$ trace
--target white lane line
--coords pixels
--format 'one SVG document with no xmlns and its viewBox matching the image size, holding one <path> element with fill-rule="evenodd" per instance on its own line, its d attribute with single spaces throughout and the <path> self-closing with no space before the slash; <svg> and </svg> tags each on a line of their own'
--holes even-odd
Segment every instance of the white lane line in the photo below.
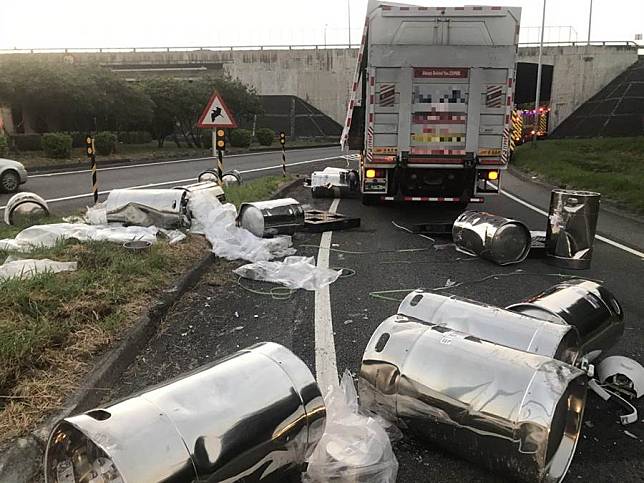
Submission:
<svg viewBox="0 0 644 483">
<path fill-rule="evenodd" d="M 198 158 L 190 158 L 175 160 L 164 161 L 144 163 L 128 165 L 101 168 L 97 169 L 98 172 L 107 171 L 127 169 L 132 169 L 153 166 L 167 165 L 195 161 L 202 161 L 216 159 L 213 157 L 202 157 Z M 70 170 L 72 171 L 67 171 L 41 174 L 29 175 L 30 178 L 50 177 L 91 172 L 89 170 Z M 260 155 L 274 153 L 280 154 L 280 151 L 261 151 L 263 152 L 237 154 L 226 156 L 226 159 L 230 158 Z M 287 152 L 292 152 L 307 151 L 311 149 L 294 149 Z M 317 148 L 320 149 L 329 149 L 334 147 L 329 146 L 325 148 Z"/>
<path fill-rule="evenodd" d="M 339 386 L 332 318 L 330 295 L 330 288 L 327 286 L 315 291 L 315 359 L 317 382 L 322 391 L 323 395 L 327 394 L 329 388 Z M 327 231 L 322 234 L 317 261 L 317 268 L 328 268 L 331 243 L 332 231 Z M 329 209 L 330 213 L 335 213 L 341 199 L 335 198 Z"/>
<path fill-rule="evenodd" d="M 644 252 L 642 252 L 624 245 L 620 243 L 600 235 L 596 235 L 595 238 L 603 242 L 629 253 L 644 259 Z M 511 194 L 504 190 L 500 190 L 501 194 L 534 211 L 544 216 L 548 216 L 547 212 Z"/>
<path fill-rule="evenodd" d="M 193 177 L 192 178 L 162 182 L 118 188 L 113 189 L 137 189 L 157 187 L 167 185 L 194 182 L 197 180 Z M 91 193 L 80 194 L 44 200 L 50 203 L 86 198 L 93 196 L 92 192 Z M 286 165 L 287 167 L 331 160 L 341 159 L 337 156 L 330 157 L 291 163 Z M 282 169 L 281 163 L 280 165 L 271 166 L 240 171 L 241 174 L 271 170 Z M 109 194 L 111 190 L 106 190 L 104 191 L 99 191 L 99 195 Z M 6 205 L 0 206 L 0 210 L 6 209 Z"/>
</svg>

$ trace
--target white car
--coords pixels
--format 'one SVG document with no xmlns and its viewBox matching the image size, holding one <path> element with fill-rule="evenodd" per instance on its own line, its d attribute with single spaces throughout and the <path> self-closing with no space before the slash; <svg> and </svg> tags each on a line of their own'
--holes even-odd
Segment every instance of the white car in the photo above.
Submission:
<svg viewBox="0 0 644 483">
<path fill-rule="evenodd" d="M 28 176 L 26 169 L 21 163 L 8 159 L 0 158 L 0 191 L 5 192 L 12 193 L 17 191 L 20 185 L 26 183 Z"/>
</svg>

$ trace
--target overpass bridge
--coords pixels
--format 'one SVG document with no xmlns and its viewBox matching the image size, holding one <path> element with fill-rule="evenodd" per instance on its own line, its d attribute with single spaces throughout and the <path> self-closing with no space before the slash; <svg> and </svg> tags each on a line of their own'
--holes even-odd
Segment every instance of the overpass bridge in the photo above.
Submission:
<svg viewBox="0 0 644 483">
<path fill-rule="evenodd" d="M 150 76 L 170 76 L 188 80 L 206 76 L 231 76 L 255 88 L 258 94 L 265 96 L 294 96 L 309 104 L 340 124 L 344 122 L 345 111 L 358 50 L 347 45 L 277 46 L 169 47 L 101 49 L 54 49 L 0 50 L 0 65 L 3 58 L 37 58 L 44 61 L 101 65 L 132 81 L 140 80 Z M 544 73 L 542 87 L 542 99 L 549 100 L 551 108 L 550 130 L 555 128 L 582 104 L 638 60 L 638 45 L 631 42 L 593 42 L 589 44 L 571 42 L 544 45 L 543 54 Z M 538 47 L 533 45 L 519 45 L 516 93 L 516 103 L 534 102 Z"/>
</svg>

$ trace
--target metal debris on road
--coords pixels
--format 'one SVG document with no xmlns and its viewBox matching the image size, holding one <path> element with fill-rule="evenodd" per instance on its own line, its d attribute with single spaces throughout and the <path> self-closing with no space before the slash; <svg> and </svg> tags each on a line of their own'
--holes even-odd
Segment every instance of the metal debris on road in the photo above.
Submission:
<svg viewBox="0 0 644 483">
<path fill-rule="evenodd" d="M 13 195 L 8 201 L 4 210 L 4 222 L 9 225 L 22 224 L 30 218 L 39 218 L 50 215 L 48 204 L 43 198 L 36 194 L 31 192 L 23 192 Z"/>
<path fill-rule="evenodd" d="M 306 472 L 302 476 L 302 482 L 307 483 L 351 482 L 356 483 L 395 483 L 398 470 L 398 462 L 392 450 L 389 437 L 379 420 L 367 414 L 361 414 L 358 404 L 357 393 L 350 373 L 347 369 L 343 375 L 339 387 L 332 387 L 325 399 L 327 410 L 326 428 L 322 437 L 313 452 L 307 460 L 308 464 Z"/>
<path fill-rule="evenodd" d="M 304 211 L 299 202 L 292 198 L 280 199 L 247 203 L 242 203 L 239 209 L 239 214 L 237 218 L 237 224 L 258 237 L 268 237 L 280 234 L 286 234 L 291 235 L 304 224 Z"/>
<path fill-rule="evenodd" d="M 310 178 L 305 185 L 311 187 L 312 198 L 338 198 L 357 197 L 359 194 L 359 175 L 357 171 L 344 168 L 327 167 L 320 171 L 313 171 Z"/>
<path fill-rule="evenodd" d="M 51 432 L 45 453 L 45 478 L 48 483 L 85 483 L 88 472 L 95 472 L 95 480 L 107 483 L 169 481 L 180 483 L 196 481 L 234 481 L 270 478 L 280 482 L 299 469 L 324 433 L 326 414 L 325 405 L 316 381 L 304 362 L 283 346 L 273 343 L 260 343 L 215 363 L 206 365 L 167 384 L 153 388 L 120 402 L 59 421 Z"/>
<path fill-rule="evenodd" d="M 604 359 L 597 367 L 597 377 L 601 383 L 622 394 L 635 399 L 644 396 L 644 367 L 635 360 L 622 356 L 611 356 Z"/>
<path fill-rule="evenodd" d="M 313 233 L 320 233 L 326 231 L 335 231 L 359 227 L 361 222 L 360 218 L 347 216 L 339 213 L 334 213 L 326 211 L 316 210 L 306 210 L 304 213 L 304 224 L 297 231 Z"/>
<path fill-rule="evenodd" d="M 488 213 L 472 211 L 465 211 L 455 220 L 452 230 L 452 236 L 458 250 L 471 255 L 477 255 L 492 261 L 500 265 L 507 265 L 521 262 L 527 257 L 531 244 L 531 238 L 530 231 L 522 222 Z"/>
<path fill-rule="evenodd" d="M 410 434 L 432 442 L 485 467 L 523 481 L 562 481 L 573 455 L 580 430 L 585 401 L 587 374 L 580 369 L 552 358 L 525 352 L 482 340 L 470 334 L 452 330 L 447 327 L 419 322 L 401 315 L 395 315 L 385 320 L 372 335 L 362 359 L 359 384 L 360 405 L 396 423 Z"/>
<path fill-rule="evenodd" d="M 590 269 L 593 245 L 599 213 L 600 193 L 593 192 L 557 189 L 551 192 L 551 196 L 546 237 L 546 247 L 548 260 L 557 266 L 570 269 Z"/>
</svg>

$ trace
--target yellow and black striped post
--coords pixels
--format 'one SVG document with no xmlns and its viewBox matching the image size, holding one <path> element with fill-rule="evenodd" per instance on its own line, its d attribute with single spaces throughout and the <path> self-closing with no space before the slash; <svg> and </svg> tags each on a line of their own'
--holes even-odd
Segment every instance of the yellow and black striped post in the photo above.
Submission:
<svg viewBox="0 0 644 483">
<path fill-rule="evenodd" d="M 225 130 L 222 128 L 217 128 L 215 132 L 215 148 L 217 152 L 217 172 L 221 184 L 223 175 L 224 167 L 223 157 L 223 153 L 225 149 Z"/>
<path fill-rule="evenodd" d="M 97 169 L 96 165 L 95 148 L 94 143 L 94 139 L 89 133 L 86 137 L 86 149 L 90 162 L 90 168 L 92 176 L 92 191 L 95 205 L 98 201 Z"/>
<path fill-rule="evenodd" d="M 283 176 L 286 177 L 286 159 L 285 150 L 286 136 L 284 132 L 280 132 L 279 137 L 280 135 L 280 143 L 282 147 L 282 166 Z"/>
</svg>

